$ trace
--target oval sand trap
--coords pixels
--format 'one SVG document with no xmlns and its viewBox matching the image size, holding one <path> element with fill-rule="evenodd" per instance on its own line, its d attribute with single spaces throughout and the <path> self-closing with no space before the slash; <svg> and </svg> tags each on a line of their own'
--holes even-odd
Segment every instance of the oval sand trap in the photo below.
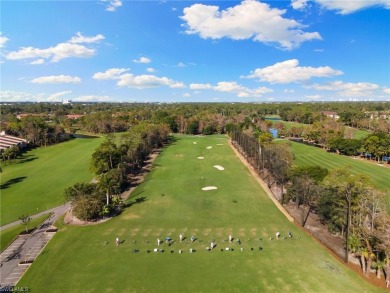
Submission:
<svg viewBox="0 0 390 293">
<path fill-rule="evenodd" d="M 201 189 L 204 191 L 212 190 L 216 190 L 218 188 L 214 186 L 208 186 Z"/>
<path fill-rule="evenodd" d="M 203 157 L 197 157 L 198 159 L 203 160 L 205 158 Z"/>
<path fill-rule="evenodd" d="M 193 142 L 193 144 L 197 144 L 197 142 Z"/>
<path fill-rule="evenodd" d="M 212 146 L 208 146 L 207 149 L 212 149 Z"/>
<path fill-rule="evenodd" d="M 217 165 L 213 166 L 213 167 L 219 170 L 224 170 L 224 167 Z"/>
</svg>

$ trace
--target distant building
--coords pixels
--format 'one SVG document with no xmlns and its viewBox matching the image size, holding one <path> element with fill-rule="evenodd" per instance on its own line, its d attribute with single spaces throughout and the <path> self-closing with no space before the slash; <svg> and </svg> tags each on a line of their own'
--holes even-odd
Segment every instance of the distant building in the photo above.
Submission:
<svg viewBox="0 0 390 293">
<path fill-rule="evenodd" d="M 338 114 L 336 112 L 328 111 L 324 111 L 320 112 L 321 114 L 326 116 L 327 117 L 337 120 L 340 118 Z"/>
<path fill-rule="evenodd" d="M 21 113 L 17 115 L 16 118 L 20 120 L 21 119 L 28 116 L 41 117 L 45 117 L 49 115 L 45 114 L 37 114 L 33 113 L 35 114 L 31 113 Z"/>
<path fill-rule="evenodd" d="M 84 116 L 85 115 L 75 114 L 69 114 L 65 116 L 69 119 L 78 119 Z"/>
<path fill-rule="evenodd" d="M 71 104 L 72 101 L 67 99 L 63 100 L 62 99 L 62 104 Z"/>
<path fill-rule="evenodd" d="M 27 145 L 27 140 L 17 137 L 9 135 L 6 135 L 4 131 L 3 131 L 1 132 L 0 133 L 0 151 L 4 151 L 3 150 L 14 146 L 18 146 L 20 148 L 25 148 Z"/>
</svg>

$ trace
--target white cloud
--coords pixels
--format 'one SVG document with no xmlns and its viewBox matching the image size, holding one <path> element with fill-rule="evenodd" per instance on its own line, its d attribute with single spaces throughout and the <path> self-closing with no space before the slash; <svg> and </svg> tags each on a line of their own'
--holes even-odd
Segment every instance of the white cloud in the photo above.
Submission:
<svg viewBox="0 0 390 293">
<path fill-rule="evenodd" d="M 355 83 L 347 83 L 340 81 L 331 82 L 326 84 L 313 84 L 304 87 L 317 90 L 334 91 L 338 91 L 340 95 L 347 96 L 367 96 L 372 95 L 375 90 L 379 89 L 379 86 L 376 84 L 363 82 Z"/>
<path fill-rule="evenodd" d="M 122 6 L 122 2 L 119 0 L 101 0 L 101 2 L 106 3 L 107 3 L 106 10 L 107 11 L 111 12 L 115 12 L 118 7 Z"/>
<path fill-rule="evenodd" d="M 151 67 L 147 68 L 146 71 L 150 73 L 154 73 L 155 71 L 155 69 Z"/>
<path fill-rule="evenodd" d="M 141 57 L 138 59 L 133 59 L 133 62 L 136 63 L 142 63 L 146 64 L 151 62 L 151 59 L 150 59 L 146 57 Z"/>
<path fill-rule="evenodd" d="M 321 96 L 319 95 L 306 95 L 305 98 L 311 100 L 317 100 L 321 99 Z"/>
<path fill-rule="evenodd" d="M 88 95 L 82 95 L 84 96 L 79 96 L 73 99 L 72 100 L 72 101 L 77 102 L 109 102 L 113 101 L 113 98 L 109 96 Z"/>
<path fill-rule="evenodd" d="M 159 77 L 152 75 L 135 75 L 128 73 L 120 76 L 119 80 L 117 83 L 118 86 L 125 87 L 142 89 L 149 88 L 153 88 L 163 86 L 167 86 L 173 88 L 182 88 L 186 86 L 183 83 L 175 81 L 166 77 Z"/>
<path fill-rule="evenodd" d="M 33 79 L 34 80 L 31 80 L 32 83 L 45 84 L 68 83 L 72 83 L 76 84 L 81 82 L 81 79 L 78 77 L 67 76 L 63 75 L 58 75 L 60 76 L 45 76 Z"/>
<path fill-rule="evenodd" d="M 86 58 L 95 55 L 95 49 L 90 49 L 82 45 L 67 43 L 60 43 L 52 47 L 42 49 L 31 47 L 23 47 L 16 51 L 11 52 L 6 55 L 6 59 L 11 60 L 17 60 L 38 58 L 41 59 L 51 59 L 52 62 L 57 62 L 63 59 L 72 57 L 81 58 Z"/>
<path fill-rule="evenodd" d="M 212 89 L 213 88 L 212 85 L 207 83 L 208 84 L 190 84 L 189 88 L 193 90 L 209 89 Z"/>
<path fill-rule="evenodd" d="M 237 95 L 239 97 L 259 97 L 267 93 L 273 92 L 273 90 L 269 88 L 264 87 L 260 87 L 255 89 L 251 89 L 243 86 L 239 84 L 236 82 L 231 82 L 221 81 L 223 82 L 218 82 L 216 86 L 213 86 L 207 83 L 208 84 L 190 84 L 190 89 L 196 90 L 200 90 L 209 89 L 220 92 L 232 93 Z"/>
<path fill-rule="evenodd" d="M 104 72 L 99 72 L 95 73 L 92 77 L 93 79 L 102 80 L 116 79 L 120 79 L 121 74 L 130 70 L 131 69 L 125 68 L 112 68 L 107 70 Z"/>
<path fill-rule="evenodd" d="M 319 67 L 300 67 L 298 59 L 293 59 L 277 63 L 271 66 L 256 69 L 249 74 L 248 76 L 244 76 L 244 78 L 253 78 L 257 79 L 271 83 L 289 83 L 303 81 L 308 80 L 313 77 L 327 77 L 344 74 L 343 72 L 338 70 L 333 69 L 329 66 Z"/>
<path fill-rule="evenodd" d="M 287 93 L 295 93 L 295 91 L 291 89 L 286 89 L 282 92 Z"/>
<path fill-rule="evenodd" d="M 41 93 L 37 94 L 33 94 L 25 92 L 9 91 L 0 91 L 0 100 L 4 102 L 31 102 L 42 101 L 44 98 L 45 94 Z"/>
<path fill-rule="evenodd" d="M 0 49 L 4 47 L 4 46 L 9 40 L 8 38 L 4 36 L 0 33 Z"/>
<path fill-rule="evenodd" d="M 250 39 L 267 44 L 275 44 L 280 48 L 290 50 L 299 46 L 302 42 L 322 38 L 318 32 L 305 32 L 301 30 L 304 26 L 300 23 L 292 19 L 283 18 L 282 15 L 286 13 L 286 10 L 281 10 L 276 8 L 272 8 L 267 4 L 252 0 L 246 0 L 235 6 L 219 12 L 219 6 L 195 4 L 183 10 L 184 15 L 180 18 L 186 22 L 185 26 L 187 34 L 199 34 L 201 38 L 220 39 L 226 37 L 235 40 L 241 40 Z"/>
<path fill-rule="evenodd" d="M 97 34 L 99 35 L 89 37 L 81 35 L 83 34 L 77 31 L 76 36 L 72 37 L 69 41 L 69 43 L 95 43 L 100 41 L 101 40 L 105 39 L 105 37 L 101 34 Z"/>
<path fill-rule="evenodd" d="M 30 64 L 35 65 L 44 64 L 45 62 L 45 60 L 43 59 L 37 59 L 31 62 L 30 63 Z"/>
<path fill-rule="evenodd" d="M 63 99 L 63 95 L 64 96 L 68 95 L 72 93 L 72 91 L 60 91 L 62 92 L 55 93 L 50 95 L 47 99 L 47 101 L 55 102 L 60 101 L 64 100 Z"/>
<path fill-rule="evenodd" d="M 293 0 L 291 1 L 291 5 L 294 9 L 301 10 L 302 10 L 307 7 L 307 4 L 308 0 Z"/>
<path fill-rule="evenodd" d="M 183 96 L 184 97 L 190 97 L 192 96 L 188 93 L 184 93 Z"/>
<path fill-rule="evenodd" d="M 163 86 L 167 86 L 171 88 L 186 88 L 185 84 L 181 82 L 175 81 L 166 77 L 158 77 L 154 75 L 136 75 L 129 73 L 124 73 L 131 69 L 125 68 L 113 68 L 107 70 L 104 72 L 98 72 L 93 75 L 93 78 L 99 80 L 118 80 L 117 85 L 121 87 L 138 88 L 138 89 L 151 88 Z"/>
<path fill-rule="evenodd" d="M 386 88 L 386 86 L 383 90 L 384 93 L 390 95 L 390 88 Z"/>
<path fill-rule="evenodd" d="M 382 7 L 386 9 L 390 9 L 390 1 L 388 0 L 360 0 L 356 1 L 348 0 L 350 1 L 342 0 L 331 0 L 333 1 L 325 0 L 314 0 L 324 8 L 328 10 L 337 10 L 338 13 L 343 14 L 348 14 L 353 13 L 359 10 L 371 7 L 375 7 L 378 6 Z"/>
</svg>

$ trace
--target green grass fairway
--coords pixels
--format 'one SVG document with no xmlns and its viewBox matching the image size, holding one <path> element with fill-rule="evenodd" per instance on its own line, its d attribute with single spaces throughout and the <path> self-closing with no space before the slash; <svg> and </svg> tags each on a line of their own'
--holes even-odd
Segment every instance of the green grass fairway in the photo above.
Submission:
<svg viewBox="0 0 390 293">
<path fill-rule="evenodd" d="M 63 192 L 65 188 L 72 185 L 77 182 L 84 182 L 92 179 L 93 175 L 88 170 L 91 155 L 102 141 L 100 138 L 92 138 L 88 139 L 77 139 L 51 146 L 32 150 L 24 153 L 23 158 L 10 165 L 2 166 L 3 171 L 1 174 L 1 225 L 17 220 L 23 214 L 27 214 L 31 215 L 65 203 L 63 202 Z"/>
<path fill-rule="evenodd" d="M 63 226 L 17 285 L 26 286 L 33 292 L 383 292 L 368 283 L 331 256 L 314 241 L 293 224 L 289 222 L 275 206 L 228 145 L 228 139 L 223 136 L 194 137 L 188 136 L 178 136 L 176 141 L 162 152 L 145 182 L 136 189 L 127 209 L 119 216 L 99 225 L 79 227 Z M 290 230 L 294 235 L 292 239 L 269 240 L 278 230 L 285 237 Z M 164 239 L 168 235 L 176 241 L 170 247 L 165 243 L 157 247 L 156 239 Z M 205 249 L 214 238 L 218 246 L 209 253 Z M 224 242 L 230 235 L 241 240 L 241 244 Z M 218 190 L 202 191 L 204 186 L 216 186 Z M 178 242 L 181 232 L 188 238 L 182 243 Z M 192 234 L 198 239 L 193 243 L 186 243 Z M 118 235 L 123 242 L 117 247 L 114 240 Z M 226 170 L 218 171 L 213 165 L 221 165 Z M 156 247 L 166 250 L 162 253 L 152 251 Z M 235 251 L 224 251 L 226 247 L 232 247 Z M 195 253 L 189 253 L 189 248 L 196 249 Z M 196 159 L 204 156 L 204 160 Z"/>
<path fill-rule="evenodd" d="M 284 124 L 287 130 L 292 129 L 290 128 L 295 127 L 299 128 L 303 127 L 304 129 L 310 126 L 310 124 L 305 124 L 296 122 L 292 122 L 280 120 L 272 120 L 272 117 L 270 117 L 269 121 L 272 121 L 273 125 L 280 123 Z M 370 134 L 370 132 L 365 130 L 355 129 L 356 130 L 354 136 L 355 139 L 361 139 L 365 137 Z M 264 119 L 267 120 L 267 118 Z"/>
<path fill-rule="evenodd" d="M 319 148 L 318 148 L 300 143 L 292 142 L 292 149 L 295 157 L 294 164 L 298 166 L 309 166 L 318 165 L 326 168 L 330 170 L 346 166 L 350 166 L 351 172 L 355 174 L 364 174 L 368 176 L 376 187 L 387 193 L 387 207 L 390 212 L 390 168 L 384 167 L 376 164 L 372 162 L 368 162 L 363 160 L 354 159 L 351 157 L 338 155 L 333 153 L 329 153 Z"/>
</svg>

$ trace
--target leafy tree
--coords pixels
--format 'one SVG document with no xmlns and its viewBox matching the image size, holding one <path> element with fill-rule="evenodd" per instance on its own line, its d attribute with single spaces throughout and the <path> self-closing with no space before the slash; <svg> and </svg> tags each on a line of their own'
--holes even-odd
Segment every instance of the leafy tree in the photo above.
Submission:
<svg viewBox="0 0 390 293">
<path fill-rule="evenodd" d="M 90 196 L 83 196 L 79 197 L 76 197 L 72 203 L 72 207 L 73 213 L 77 218 L 82 220 L 89 221 L 98 218 L 101 214 L 104 205 L 102 201 L 98 198 L 94 196 L 88 197 Z"/>
<path fill-rule="evenodd" d="M 96 193 L 96 184 L 90 183 L 75 183 L 73 186 L 69 187 L 64 190 L 64 199 L 67 201 L 71 201 L 78 197 L 88 196 L 92 195 Z"/>
<path fill-rule="evenodd" d="M 365 192 L 365 189 L 368 185 L 368 178 L 364 175 L 355 175 L 351 174 L 348 167 L 346 167 L 341 169 L 337 169 L 333 171 L 326 177 L 325 181 L 325 185 L 332 193 L 336 194 L 339 198 L 343 198 L 345 202 L 345 211 L 346 215 L 345 220 L 345 240 L 346 244 L 345 255 L 345 260 L 348 264 L 349 258 L 349 243 L 350 231 L 352 212 L 352 207 L 356 205 L 356 203 L 361 195 Z"/>
<path fill-rule="evenodd" d="M 20 218 L 19 216 L 19 220 L 21 221 L 21 224 L 25 226 L 25 230 L 27 234 L 28 230 L 28 226 L 32 219 L 28 214 L 24 215 L 23 214 Z"/>
<path fill-rule="evenodd" d="M 272 134 L 267 131 L 266 132 L 262 132 L 258 137 L 258 140 L 261 146 L 263 146 L 272 142 L 274 138 L 273 138 Z"/>
<path fill-rule="evenodd" d="M 107 138 L 95 151 L 92 155 L 92 159 L 90 165 L 90 170 L 98 175 L 106 172 L 117 167 L 121 160 L 121 153 L 120 151 L 114 142 L 112 138 Z"/>
</svg>

